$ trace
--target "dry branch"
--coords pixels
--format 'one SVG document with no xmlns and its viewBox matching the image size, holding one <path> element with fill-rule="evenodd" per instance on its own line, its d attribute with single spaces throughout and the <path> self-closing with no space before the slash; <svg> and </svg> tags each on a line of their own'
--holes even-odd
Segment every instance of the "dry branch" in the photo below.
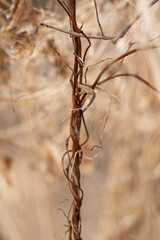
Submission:
<svg viewBox="0 0 160 240">
<path fill-rule="evenodd" d="M 118 40 L 124 37 L 125 35 L 129 30 L 136 22 L 143 14 L 145 12 L 140 12 L 142 13 L 137 14 L 133 20 L 131 20 L 131 22 L 120 31 L 117 35 L 112 41 L 115 45 L 116 44 Z M 152 7 L 153 5 L 159 1 L 160 0 L 153 0 L 148 6 L 148 8 Z"/>
<path fill-rule="evenodd" d="M 74 37 L 80 37 L 85 38 L 85 36 L 81 33 L 79 33 L 71 31 L 67 31 L 59 28 L 52 25 L 46 24 L 47 23 L 42 23 L 39 25 L 44 26 L 48 28 L 52 28 L 50 29 L 56 30 L 60 32 L 64 33 L 68 35 L 70 35 Z M 106 36 L 92 35 L 88 35 L 87 33 L 87 37 L 90 39 L 106 40 L 112 40 L 116 37 L 114 36 Z"/>
<path fill-rule="evenodd" d="M 98 11 L 97 4 L 96 0 L 94 0 L 94 2 L 96 14 L 97 21 L 101 32 L 102 36 L 104 36 L 103 30 L 100 22 L 99 17 Z"/>
<path fill-rule="evenodd" d="M 131 77 L 136 79 L 140 81 L 146 85 L 147 86 L 154 91 L 158 93 L 160 93 L 160 89 L 159 91 L 156 87 L 153 86 L 147 81 L 143 78 L 137 74 L 125 73 L 120 73 L 122 74 L 118 74 L 105 79 L 99 82 L 98 85 L 99 86 L 115 78 L 122 77 Z"/>
<path fill-rule="evenodd" d="M 110 40 L 115 44 L 117 43 L 119 39 L 123 38 L 129 30 L 143 14 L 145 12 L 142 12 L 136 15 L 134 19 L 127 25 L 115 36 L 108 36 L 104 35 L 102 27 L 100 22 L 99 19 L 97 7 L 96 1 L 94 0 L 96 12 L 97 20 L 102 36 L 96 35 L 90 35 L 86 34 L 86 36 L 80 32 L 72 31 L 67 31 L 59 28 L 55 26 L 50 25 L 45 23 L 41 23 L 40 25 L 49 28 L 53 29 L 66 34 L 70 35 L 74 37 L 81 37 L 85 38 L 87 36 L 88 39 L 108 40 Z M 153 5 L 159 1 L 160 0 L 153 0 L 148 6 L 148 8 L 152 7 Z M 59 2 L 61 2 L 60 0 Z"/>
<path fill-rule="evenodd" d="M 106 71 L 113 65 L 117 62 L 118 62 L 123 59 L 130 55 L 131 55 L 140 51 L 149 50 L 154 49 L 159 47 L 154 45 L 153 45 L 151 46 L 150 46 L 142 48 L 136 48 L 126 52 L 126 53 L 123 54 L 116 58 L 104 67 L 101 71 L 97 77 L 95 81 L 92 85 L 93 90 L 98 84 L 101 78 Z"/>
</svg>

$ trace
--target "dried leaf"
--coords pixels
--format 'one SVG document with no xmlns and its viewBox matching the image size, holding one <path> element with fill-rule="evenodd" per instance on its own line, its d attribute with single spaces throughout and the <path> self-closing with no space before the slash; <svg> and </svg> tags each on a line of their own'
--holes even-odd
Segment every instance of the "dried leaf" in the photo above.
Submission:
<svg viewBox="0 0 160 240">
<path fill-rule="evenodd" d="M 33 8 L 32 1 L 33 0 L 14 0 L 12 5 L 11 7 L 11 11 L 8 17 L 9 24 L 7 28 L 7 31 L 11 40 L 12 40 L 12 49 L 15 56 L 16 57 L 24 57 L 28 56 L 33 53 L 34 47 L 34 41 L 38 30 L 39 20 L 40 22 L 42 16 L 41 12 L 37 9 Z"/>
<path fill-rule="evenodd" d="M 10 3 L 6 0 L 0 0 L 0 3 L 7 7 L 11 6 L 10 5 Z"/>
<path fill-rule="evenodd" d="M 0 84 L 7 84 L 10 76 L 10 70 L 9 57 L 5 50 L 0 46 Z"/>
<path fill-rule="evenodd" d="M 4 179 L 9 186 L 12 186 L 12 182 L 10 176 L 10 172 L 12 168 L 13 161 L 11 157 L 7 155 L 3 155 L 5 156 L 1 156 L 0 159 L 0 171 L 1 175 L 5 178 Z"/>
</svg>

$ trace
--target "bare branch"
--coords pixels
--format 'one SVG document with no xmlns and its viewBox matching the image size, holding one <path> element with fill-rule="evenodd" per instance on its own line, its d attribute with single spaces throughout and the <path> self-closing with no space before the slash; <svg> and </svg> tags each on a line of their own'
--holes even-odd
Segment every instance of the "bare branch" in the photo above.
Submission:
<svg viewBox="0 0 160 240">
<path fill-rule="evenodd" d="M 141 48 L 136 48 L 129 51 L 121 55 L 112 61 L 104 67 L 97 77 L 95 81 L 92 85 L 93 90 L 98 84 L 98 83 L 100 79 L 107 70 L 113 65 L 117 62 L 118 62 L 123 59 L 130 55 L 140 51 L 148 50 L 152 49 L 159 48 L 159 46 L 152 45 L 147 47 Z"/>
<path fill-rule="evenodd" d="M 115 45 L 119 39 L 123 38 L 128 31 L 135 23 L 143 14 L 145 12 L 140 12 L 142 13 L 137 14 L 133 20 L 131 20 L 131 22 L 120 31 L 112 41 Z M 153 0 L 148 6 L 148 8 L 152 7 L 153 5 L 159 1 L 160 0 Z"/>
<path fill-rule="evenodd" d="M 55 44 L 55 40 L 53 38 L 52 42 L 52 46 L 54 50 L 59 57 L 71 71 L 74 72 L 74 71 L 64 58 L 63 58 L 59 52 L 56 48 Z"/>
<path fill-rule="evenodd" d="M 111 41 L 115 44 L 117 43 L 119 39 L 123 38 L 125 35 L 134 24 L 143 14 L 143 12 L 140 13 L 136 15 L 134 19 L 126 26 L 115 36 L 104 36 L 102 28 L 99 20 L 97 7 L 96 2 L 95 0 L 94 0 L 96 12 L 97 19 L 102 35 L 103 36 L 93 35 L 87 35 L 85 36 L 84 34 L 75 32 L 76 31 L 67 31 L 54 26 L 49 25 L 45 23 L 41 23 L 40 25 L 49 28 L 53 29 L 66 34 L 76 37 L 81 37 L 85 38 L 87 36 L 88 39 L 108 40 L 113 40 Z M 153 0 L 148 6 L 148 8 L 152 7 L 153 5 L 159 1 L 160 0 Z"/>
<path fill-rule="evenodd" d="M 143 78 L 141 77 L 137 74 L 125 73 L 120 73 L 122 74 L 118 74 L 111 77 L 105 79 L 98 83 L 98 86 L 103 84 L 115 78 L 122 77 L 131 77 L 135 78 L 143 83 L 147 86 L 154 91 L 158 93 L 160 93 L 160 89 L 159 91 L 156 87 L 153 86 L 147 81 Z"/>
<path fill-rule="evenodd" d="M 136 48 L 129 51 L 123 54 L 116 58 L 104 67 L 99 74 L 94 82 L 91 87 L 93 89 L 97 86 L 98 86 L 100 80 L 104 73 L 113 65 L 117 62 L 118 62 L 123 59 L 130 55 L 140 51 L 148 50 L 152 49 L 159 48 L 159 46 L 151 45 L 152 46 L 148 46 L 143 48 Z M 85 92 L 81 99 L 81 104 L 83 107 L 84 102 L 85 104 L 87 94 Z M 113 77 L 114 76 L 110 76 L 109 78 Z"/>
<path fill-rule="evenodd" d="M 159 1 L 160 0 L 152 0 L 152 1 L 149 5 L 149 7 L 153 6 L 153 5 Z"/>
<path fill-rule="evenodd" d="M 103 59 L 98 62 L 91 65 L 88 65 L 86 68 L 84 75 L 85 79 L 85 83 L 87 83 L 87 73 L 89 69 L 90 68 L 95 66 L 108 60 L 112 58 L 106 58 L 104 59 Z"/>
<path fill-rule="evenodd" d="M 102 36 L 104 36 L 103 30 L 99 19 L 98 10 L 96 0 L 93 0 L 94 2 L 96 14 L 97 21 L 101 32 Z"/>
<path fill-rule="evenodd" d="M 85 38 L 85 37 L 82 33 L 78 33 L 73 31 L 69 31 L 63 30 L 57 27 L 53 26 L 50 25 L 45 23 L 41 23 L 40 25 L 42 26 L 46 26 L 45 27 L 53 29 L 66 34 L 76 37 L 80 37 Z M 106 40 L 112 40 L 117 36 L 104 36 L 92 35 L 88 35 L 86 36 L 90 39 Z"/>
</svg>

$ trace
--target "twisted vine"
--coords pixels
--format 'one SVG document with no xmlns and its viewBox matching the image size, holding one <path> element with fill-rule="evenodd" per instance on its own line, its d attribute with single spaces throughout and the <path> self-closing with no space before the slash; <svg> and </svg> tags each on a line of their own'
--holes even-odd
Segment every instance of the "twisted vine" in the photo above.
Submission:
<svg viewBox="0 0 160 240">
<path fill-rule="evenodd" d="M 101 79 L 105 72 L 113 65 L 118 62 L 120 62 L 120 67 L 124 59 L 130 55 L 142 51 L 157 48 L 155 45 L 151 45 L 148 47 L 141 48 L 137 48 L 130 50 L 133 44 L 129 45 L 129 49 L 123 54 L 114 59 L 109 63 L 102 69 L 93 83 L 89 86 L 86 80 L 86 76 L 87 68 L 85 74 L 83 71 L 85 61 L 87 53 L 91 45 L 90 37 L 83 32 L 82 27 L 80 28 L 78 27 L 76 19 L 76 0 L 68 0 L 68 5 L 64 2 L 60 0 L 57 0 L 67 14 L 69 18 L 71 28 L 70 35 L 72 39 L 74 52 L 74 64 L 73 68 L 69 67 L 72 72 L 70 79 L 72 90 L 72 109 L 70 119 L 70 132 L 69 136 L 66 140 L 66 151 L 62 158 L 62 166 L 64 174 L 68 182 L 69 188 L 73 198 L 70 208 L 67 215 L 65 215 L 67 218 L 68 224 L 69 240 L 82 240 L 81 235 L 81 225 L 82 221 L 81 216 L 81 209 L 83 197 L 83 191 L 81 187 L 81 178 L 80 167 L 82 160 L 83 155 L 83 151 L 82 146 L 89 140 L 89 135 L 83 114 L 86 109 L 91 105 L 95 98 L 95 94 L 94 90 L 100 86 L 108 81 L 118 77 L 131 77 L 135 78 L 143 83 L 153 90 L 159 92 L 156 88 L 147 82 L 147 81 L 137 74 L 126 73 L 118 74 L 115 73 L 102 81 Z M 82 143 L 80 143 L 80 138 L 81 126 L 83 123 L 86 134 L 86 140 Z M 105 38 L 104 34 L 99 20 L 97 7 L 96 0 L 94 0 L 95 7 L 96 11 L 96 15 L 100 30 L 102 35 L 102 39 Z M 85 37 L 88 42 L 88 45 L 83 54 L 82 51 L 81 37 Z M 85 109 L 81 109 L 86 101 L 88 93 L 93 94 L 92 99 Z M 128 28 L 117 38 L 115 44 L 121 37 L 129 30 Z M 156 3 L 158 0 L 150 2 L 153 3 L 149 7 Z M 70 142 L 72 146 L 70 150 L 69 148 Z M 86 90 L 85 92 L 82 92 L 82 88 Z M 142 15 L 138 15 L 137 20 Z M 61 31 L 68 34 L 70 32 Z M 45 25 L 49 28 L 51 26 Z M 134 23 L 134 21 L 131 25 L 130 28 Z M 114 40 L 111 37 L 110 40 Z M 84 77 L 85 81 L 82 81 Z"/>
</svg>

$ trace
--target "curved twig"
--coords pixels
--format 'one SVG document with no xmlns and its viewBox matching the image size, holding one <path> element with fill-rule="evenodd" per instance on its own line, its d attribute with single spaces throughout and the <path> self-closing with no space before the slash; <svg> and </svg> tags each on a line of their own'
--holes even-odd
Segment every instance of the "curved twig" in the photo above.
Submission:
<svg viewBox="0 0 160 240">
<path fill-rule="evenodd" d="M 111 77 L 105 79 L 98 83 L 98 86 L 103 84 L 115 78 L 122 77 L 131 77 L 135 78 L 143 83 L 147 86 L 154 91 L 158 93 L 160 93 L 160 89 L 159 91 L 156 87 L 153 86 L 147 81 L 143 78 L 141 77 L 137 74 L 125 73 L 120 73 L 122 74 L 118 74 Z"/>
<path fill-rule="evenodd" d="M 152 46 L 148 46 L 143 48 L 136 48 L 129 51 L 123 54 L 116 58 L 104 67 L 101 71 L 97 77 L 95 81 L 92 85 L 93 90 L 98 84 L 98 83 L 105 72 L 113 65 L 117 62 L 118 62 L 123 59 L 127 57 L 128 56 L 140 51 L 150 50 L 152 49 L 159 48 L 159 46 L 151 45 Z"/>
</svg>

